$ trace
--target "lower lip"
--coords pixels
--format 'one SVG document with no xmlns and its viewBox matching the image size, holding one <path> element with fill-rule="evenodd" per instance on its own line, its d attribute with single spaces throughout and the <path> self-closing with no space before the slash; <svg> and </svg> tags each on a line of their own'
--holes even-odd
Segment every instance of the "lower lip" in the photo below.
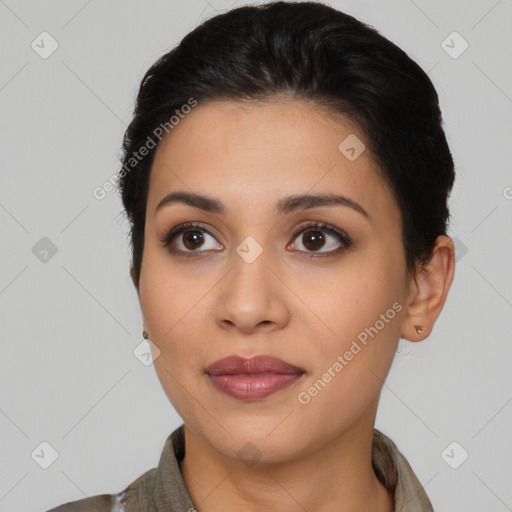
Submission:
<svg viewBox="0 0 512 512">
<path fill-rule="evenodd" d="M 221 375 L 217 376 L 209 375 L 210 380 L 215 388 L 229 396 L 240 400 L 249 401 L 262 399 L 290 386 L 302 377 L 303 374 L 294 373 L 292 374 L 282 374 L 268 373 L 266 374 L 242 375 Z"/>
</svg>

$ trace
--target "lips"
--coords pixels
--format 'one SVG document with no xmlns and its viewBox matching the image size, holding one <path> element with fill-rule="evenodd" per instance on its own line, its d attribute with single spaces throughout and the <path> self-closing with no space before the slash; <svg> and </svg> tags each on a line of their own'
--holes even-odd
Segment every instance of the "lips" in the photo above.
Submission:
<svg viewBox="0 0 512 512">
<path fill-rule="evenodd" d="M 214 362 L 206 368 L 206 372 L 213 386 L 221 392 L 236 399 L 248 401 L 263 399 L 279 391 L 292 385 L 304 375 L 306 370 L 269 356 L 258 356 L 248 359 L 237 356 L 231 356 Z"/>
</svg>

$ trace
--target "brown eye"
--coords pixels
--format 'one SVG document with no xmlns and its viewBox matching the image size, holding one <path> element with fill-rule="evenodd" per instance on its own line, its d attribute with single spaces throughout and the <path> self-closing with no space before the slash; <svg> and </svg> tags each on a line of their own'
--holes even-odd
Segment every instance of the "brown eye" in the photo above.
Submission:
<svg viewBox="0 0 512 512">
<path fill-rule="evenodd" d="M 325 238 L 324 234 L 320 231 L 316 230 L 311 230 L 303 233 L 302 238 L 302 242 L 305 247 L 309 250 L 314 251 L 320 249 L 324 246 L 325 242 Z"/>
<path fill-rule="evenodd" d="M 295 251 L 311 255 L 318 254 L 318 256 L 326 256 L 333 255 L 352 246 L 352 240 L 347 234 L 340 230 L 327 224 L 317 222 L 313 222 L 305 226 L 294 235 L 295 237 L 291 245 Z"/>
<path fill-rule="evenodd" d="M 186 254 L 190 255 L 194 253 L 202 253 L 212 250 L 220 251 L 223 247 L 209 231 L 201 225 L 197 225 L 193 223 L 186 223 L 170 230 L 161 240 L 164 246 L 169 248 L 169 252 L 177 254 Z"/>
<path fill-rule="evenodd" d="M 196 230 L 192 231 L 185 231 L 182 238 L 184 246 L 190 250 L 194 250 L 199 248 L 204 242 L 204 237 L 201 231 Z"/>
</svg>

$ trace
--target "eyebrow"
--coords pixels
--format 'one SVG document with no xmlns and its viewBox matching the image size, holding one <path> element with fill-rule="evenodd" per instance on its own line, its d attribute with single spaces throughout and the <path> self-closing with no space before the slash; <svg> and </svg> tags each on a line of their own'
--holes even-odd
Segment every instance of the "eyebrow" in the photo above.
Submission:
<svg viewBox="0 0 512 512">
<path fill-rule="evenodd" d="M 369 219 L 369 215 L 363 207 L 358 203 L 344 196 L 336 194 L 300 194 L 288 196 L 278 201 L 275 206 L 275 211 L 276 215 L 285 214 L 299 210 L 305 210 L 320 207 L 344 206 L 352 209 Z M 225 205 L 218 199 L 199 194 L 182 191 L 176 191 L 167 195 L 160 201 L 155 210 L 156 213 L 163 208 L 172 204 L 185 204 L 204 211 L 223 215 L 226 211 Z"/>
</svg>

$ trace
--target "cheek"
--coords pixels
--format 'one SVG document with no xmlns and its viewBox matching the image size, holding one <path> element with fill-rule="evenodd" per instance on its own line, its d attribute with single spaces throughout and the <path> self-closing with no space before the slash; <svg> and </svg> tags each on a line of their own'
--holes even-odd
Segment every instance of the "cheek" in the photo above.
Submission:
<svg viewBox="0 0 512 512">
<path fill-rule="evenodd" d="M 353 302 L 346 302 L 341 308 L 335 307 L 329 317 L 330 332 L 317 340 L 311 352 L 311 360 L 316 361 L 313 379 L 319 378 L 325 382 L 337 381 L 350 394 L 355 387 L 366 386 L 367 379 L 380 381 L 384 380 L 392 362 L 400 336 L 403 307 L 402 303 L 385 295 L 381 297 L 372 296 L 372 301 L 367 300 L 359 306 L 357 297 L 353 297 Z M 334 378 L 340 375 L 344 377 Z"/>
<path fill-rule="evenodd" d="M 154 248 L 149 245 L 145 251 L 141 271 L 139 298 L 144 319 L 148 331 L 154 339 L 161 342 L 171 335 L 190 309 L 194 303 L 199 301 L 204 285 L 205 278 L 197 279 L 184 278 L 180 265 L 173 264 L 167 254 L 160 249 Z"/>
<path fill-rule="evenodd" d="M 393 360 L 400 335 L 403 316 L 405 312 L 405 293 L 406 285 L 403 262 L 400 251 L 394 254 L 387 250 L 375 251 L 370 254 L 361 254 L 349 262 L 337 273 L 332 272 L 316 282 L 317 286 L 310 288 L 306 295 L 308 305 L 322 321 L 321 329 L 310 354 L 317 363 L 313 378 L 328 382 L 334 393 L 340 392 L 350 396 L 360 386 L 368 390 L 368 383 L 374 383 L 373 392 L 382 385 Z M 305 283 L 311 279 L 305 278 Z M 306 293 L 305 287 L 301 293 Z"/>
<path fill-rule="evenodd" d="M 345 302 L 343 309 L 334 308 L 330 326 L 335 333 L 316 340 L 315 346 L 311 348 L 309 360 L 314 362 L 314 370 L 298 391 L 297 398 L 302 413 L 308 416 L 318 429 L 338 429 L 342 423 L 346 427 L 377 400 L 393 360 L 400 334 L 400 326 L 404 308 L 399 301 L 392 302 L 385 294 L 379 297 L 371 296 L 371 302 L 367 297 L 363 307 L 358 307 L 357 302 Z"/>
<path fill-rule="evenodd" d="M 378 248 L 365 253 L 361 252 L 348 258 L 338 265 L 330 268 L 321 273 L 316 270 L 301 273 L 295 280 L 292 287 L 299 297 L 304 298 L 304 302 L 312 313 L 324 323 L 324 331 L 339 339 L 345 339 L 353 337 L 366 328 L 371 326 L 397 302 L 403 305 L 405 298 L 406 282 L 400 254 L 392 255 L 388 252 Z M 388 315 L 397 324 L 395 317 L 401 308 L 395 307 Z"/>
<path fill-rule="evenodd" d="M 141 277 L 141 285 L 140 299 L 144 320 L 152 342 L 158 347 L 159 353 L 154 362 L 155 370 L 163 389 L 173 406 L 187 424 L 195 426 L 197 413 L 192 398 L 200 396 L 200 387 L 202 376 L 204 352 L 204 343 L 208 341 L 208 334 L 197 321 L 201 316 L 200 309 L 205 307 L 204 297 L 212 285 L 207 282 L 206 278 L 191 280 L 189 276 L 185 277 L 168 264 L 164 268 L 148 258 L 146 271 Z M 202 344 L 197 341 L 202 340 Z"/>
<path fill-rule="evenodd" d="M 201 368 L 204 355 L 204 345 L 209 343 L 208 338 L 213 333 L 206 326 L 205 319 L 210 320 L 211 313 L 204 310 L 209 307 L 208 295 L 218 281 L 218 277 L 210 275 L 207 271 L 200 271 L 195 275 L 183 272 L 183 265 L 172 264 L 165 254 L 148 251 L 141 271 L 140 303 L 145 324 L 151 340 L 160 349 L 160 356 L 155 362 L 156 371 L 162 373 L 164 368 L 174 376 L 184 375 L 180 381 L 193 375 Z"/>
</svg>

